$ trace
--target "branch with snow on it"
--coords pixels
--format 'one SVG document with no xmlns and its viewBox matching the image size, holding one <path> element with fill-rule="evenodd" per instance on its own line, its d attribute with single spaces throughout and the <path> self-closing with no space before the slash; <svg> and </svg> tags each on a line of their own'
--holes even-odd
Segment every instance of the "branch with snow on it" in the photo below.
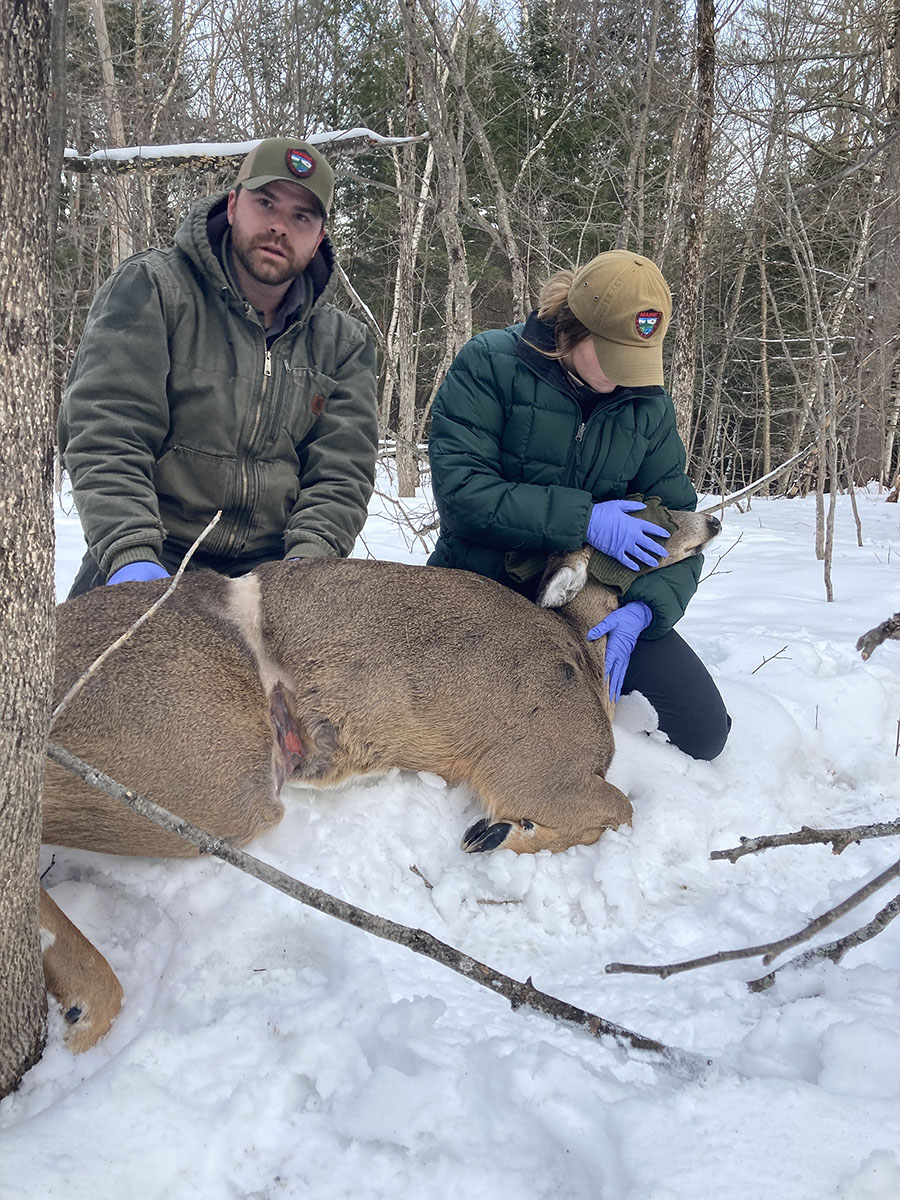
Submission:
<svg viewBox="0 0 900 1200">
<path fill-rule="evenodd" d="M 187 143 L 155 146 L 147 145 L 102 148 L 85 155 L 69 147 L 64 152 L 64 169 L 77 172 L 100 170 L 119 172 L 137 169 L 165 169 L 187 165 L 201 165 L 207 168 L 219 164 L 225 165 L 246 155 L 258 145 L 262 138 L 239 142 Z M 356 155 L 371 149 L 427 140 L 430 134 L 401 137 L 387 137 L 365 127 L 310 134 L 303 139 L 307 144 L 338 150 L 343 154 Z"/>
</svg>

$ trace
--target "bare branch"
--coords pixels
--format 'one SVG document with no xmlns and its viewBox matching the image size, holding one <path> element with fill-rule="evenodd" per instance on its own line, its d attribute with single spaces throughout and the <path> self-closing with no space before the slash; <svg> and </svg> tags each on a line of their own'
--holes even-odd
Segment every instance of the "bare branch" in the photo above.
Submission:
<svg viewBox="0 0 900 1200">
<path fill-rule="evenodd" d="M 900 859 L 835 907 L 815 918 L 799 931 L 776 941 L 748 948 L 719 952 L 679 963 L 660 965 L 639 965 L 614 962 L 607 965 L 605 969 L 607 973 L 631 973 L 656 975 L 664 979 L 672 975 L 710 965 L 747 958 L 762 957 L 763 965 L 768 965 L 772 960 L 786 950 L 807 940 L 836 921 L 861 903 L 891 880 L 900 876 Z"/>
<path fill-rule="evenodd" d="M 726 859 L 734 863 L 741 857 L 768 849 L 789 845 L 822 844 L 831 844 L 833 853 L 840 854 L 848 846 L 863 839 L 899 835 L 900 831 L 900 818 L 891 822 L 872 823 L 864 825 L 831 829 L 819 829 L 803 825 L 799 831 L 773 835 L 761 835 L 753 838 L 741 837 L 740 846 L 711 852 L 710 860 Z"/>
<path fill-rule="evenodd" d="M 192 166 L 207 171 L 222 171 L 235 170 L 243 157 L 258 144 L 259 139 L 240 143 L 202 143 L 173 146 L 133 146 L 99 150 L 85 156 L 70 150 L 65 153 L 63 170 L 75 172 L 131 172 L 139 169 L 145 172 Z M 418 142 L 429 139 L 427 133 L 410 137 L 385 137 L 367 129 L 361 128 L 322 134 L 311 134 L 306 141 L 345 155 L 358 155 L 379 147 L 387 147 L 408 142 Z"/>
<path fill-rule="evenodd" d="M 769 662 L 779 658 L 789 647 L 789 644 L 787 644 L 774 654 L 768 657 L 764 657 L 762 661 L 750 674 L 754 674 Z"/>
<path fill-rule="evenodd" d="M 872 921 L 844 937 L 802 953 L 768 974 L 754 980 L 748 981 L 748 989 L 754 992 L 766 990 L 774 983 L 776 974 L 788 968 L 799 968 L 812 962 L 827 958 L 835 964 L 839 963 L 846 952 L 878 935 L 896 916 L 900 915 L 900 894 L 876 914 Z"/>
<path fill-rule="evenodd" d="M 785 472 L 791 466 L 814 448 L 816 442 L 810 442 L 803 449 L 798 451 L 776 468 L 742 488 L 699 510 L 703 512 L 714 512 L 725 508 L 752 494 Z"/>
<path fill-rule="evenodd" d="M 700 578 L 699 582 L 702 583 L 707 579 L 719 573 L 719 566 L 725 557 L 742 541 L 743 533 L 741 533 L 727 549 L 719 554 L 713 567 Z"/>
</svg>

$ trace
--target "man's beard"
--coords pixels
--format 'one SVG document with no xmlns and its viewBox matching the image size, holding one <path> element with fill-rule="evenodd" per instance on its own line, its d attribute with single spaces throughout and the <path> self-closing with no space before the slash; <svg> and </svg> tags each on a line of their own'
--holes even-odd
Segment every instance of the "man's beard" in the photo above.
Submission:
<svg viewBox="0 0 900 1200">
<path fill-rule="evenodd" d="M 286 247 L 280 244 L 279 247 L 286 256 L 282 259 L 273 259 L 256 255 L 253 253 L 259 247 L 274 243 L 272 238 L 259 237 L 248 243 L 232 228 L 232 251 L 248 275 L 257 282 L 272 286 L 278 286 L 293 279 L 303 271 L 306 264 L 299 264 Z"/>
</svg>

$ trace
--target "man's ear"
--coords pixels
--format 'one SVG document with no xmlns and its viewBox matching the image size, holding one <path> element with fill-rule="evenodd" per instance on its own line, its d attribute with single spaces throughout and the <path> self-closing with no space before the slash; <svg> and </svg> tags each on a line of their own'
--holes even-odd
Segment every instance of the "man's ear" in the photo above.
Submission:
<svg viewBox="0 0 900 1200">
<path fill-rule="evenodd" d="M 229 192 L 227 198 L 227 205 L 226 212 L 229 225 L 233 225 L 233 216 L 237 200 L 238 191 L 234 189 Z"/>
</svg>

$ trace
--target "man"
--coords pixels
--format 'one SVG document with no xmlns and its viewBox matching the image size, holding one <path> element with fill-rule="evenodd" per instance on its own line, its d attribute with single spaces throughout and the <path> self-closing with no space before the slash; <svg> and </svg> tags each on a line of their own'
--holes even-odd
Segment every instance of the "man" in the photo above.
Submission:
<svg viewBox="0 0 900 1200">
<path fill-rule="evenodd" d="M 72 368 L 60 415 L 59 444 L 89 548 L 69 595 L 106 583 L 159 578 L 171 574 L 218 509 L 223 515 L 189 563 L 237 576 L 270 559 L 348 555 L 364 522 L 373 486 L 377 438 L 374 349 L 361 324 L 325 300 L 336 258 L 325 229 L 333 197 L 333 170 L 318 150 L 293 138 L 273 138 L 262 141 L 245 159 L 232 190 L 199 200 L 178 231 L 172 249 L 150 249 L 125 261 L 96 294 Z"/>
</svg>

